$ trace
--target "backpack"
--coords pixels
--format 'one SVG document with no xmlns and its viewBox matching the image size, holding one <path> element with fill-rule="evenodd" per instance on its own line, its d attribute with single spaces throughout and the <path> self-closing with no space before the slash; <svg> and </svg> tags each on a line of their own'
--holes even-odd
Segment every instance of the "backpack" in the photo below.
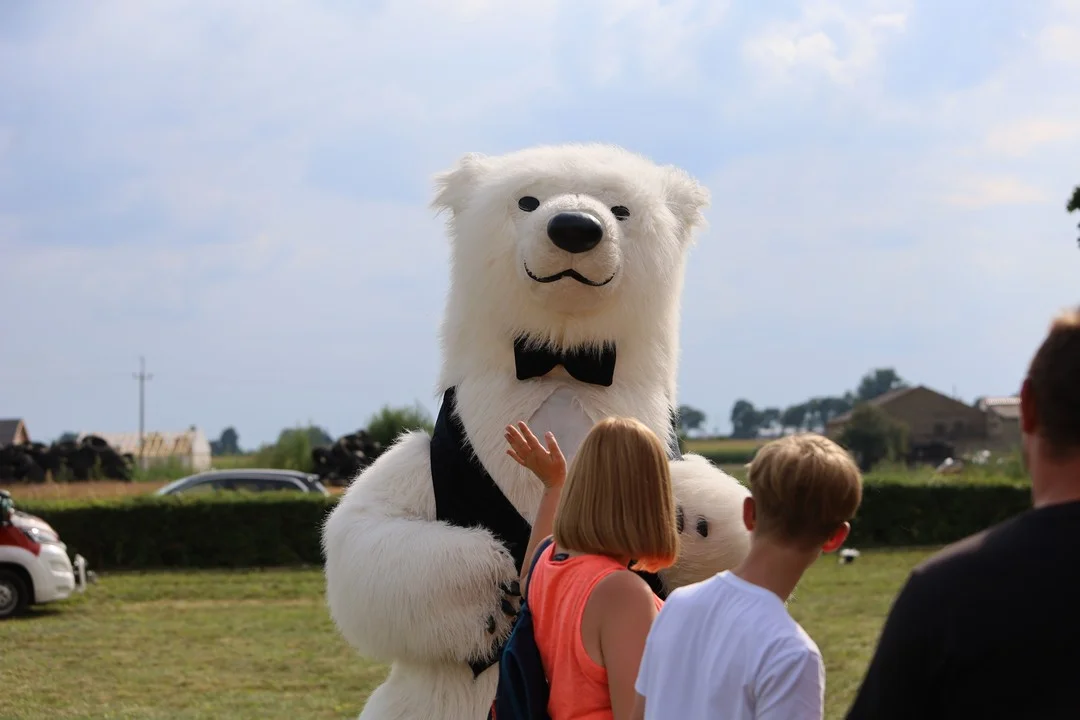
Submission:
<svg viewBox="0 0 1080 720">
<path fill-rule="evenodd" d="M 536 641 L 533 620 L 528 606 L 527 597 L 532 585 L 532 573 L 540 557 L 553 540 L 551 536 L 541 543 L 532 561 L 528 581 L 517 619 L 501 654 L 496 696 L 487 720 L 550 720 L 547 710 L 550 688 Z"/>
</svg>

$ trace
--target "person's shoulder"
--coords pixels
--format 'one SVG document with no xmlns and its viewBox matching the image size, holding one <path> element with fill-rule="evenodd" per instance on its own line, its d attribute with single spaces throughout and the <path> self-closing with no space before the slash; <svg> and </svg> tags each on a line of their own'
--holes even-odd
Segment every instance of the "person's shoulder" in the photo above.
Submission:
<svg viewBox="0 0 1080 720">
<path fill-rule="evenodd" d="M 646 581 L 635 573 L 628 571 L 616 571 L 608 574 L 597 582 L 590 596 L 590 601 L 604 608 L 609 608 L 613 611 L 627 610 L 634 611 L 640 608 L 650 608 L 655 607 L 654 593 Z"/>
<path fill-rule="evenodd" d="M 772 622 L 762 623 L 761 628 L 771 636 L 763 640 L 769 651 L 769 654 L 797 660 L 803 658 L 813 657 L 819 659 L 823 657 L 817 644 L 805 629 L 785 610 L 781 613 L 770 613 Z"/>
<path fill-rule="evenodd" d="M 678 587 L 668 593 L 665 599 L 661 613 L 668 617 L 674 614 L 692 613 L 703 608 L 712 606 L 721 601 L 726 592 L 730 592 L 731 588 L 725 583 L 724 578 L 725 573 L 719 573 L 713 576 L 697 582 Z"/>
<path fill-rule="evenodd" d="M 1033 511 L 1029 510 L 947 545 L 916 566 L 911 573 L 913 578 L 931 578 L 938 582 L 944 582 L 951 578 L 960 581 L 969 581 L 971 572 L 983 568 L 997 575 L 1001 569 L 995 564 L 1014 551 L 1017 540 L 1026 533 L 1035 518 Z"/>
<path fill-rule="evenodd" d="M 665 606 L 672 605 L 679 605 L 691 603 L 707 592 L 707 589 L 717 576 L 693 583 L 681 586 L 669 592 L 665 601 Z"/>
<path fill-rule="evenodd" d="M 793 651 L 801 655 L 807 655 L 816 657 L 820 660 L 822 656 L 819 646 L 803 627 L 792 619 L 794 626 L 794 632 L 789 639 L 789 644 Z"/>
<path fill-rule="evenodd" d="M 773 636 L 763 640 L 764 648 L 756 672 L 765 682 L 767 678 L 792 677 L 797 676 L 816 677 L 823 681 L 824 669 L 824 661 L 819 647 L 809 634 L 793 619 L 790 624 L 773 627 Z"/>
</svg>

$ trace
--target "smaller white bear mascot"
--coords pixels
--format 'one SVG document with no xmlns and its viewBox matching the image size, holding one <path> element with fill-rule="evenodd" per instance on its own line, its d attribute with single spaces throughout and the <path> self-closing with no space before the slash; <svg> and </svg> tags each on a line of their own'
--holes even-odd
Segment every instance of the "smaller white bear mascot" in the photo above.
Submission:
<svg viewBox="0 0 1080 720">
<path fill-rule="evenodd" d="M 392 664 L 388 679 L 372 693 L 360 716 L 362 720 L 485 720 L 495 695 L 498 658 L 519 606 L 517 579 L 542 488 L 540 482 L 505 454 L 504 427 L 522 419 L 538 434 L 553 432 L 569 463 L 592 424 L 608 416 L 633 416 L 669 442 L 681 537 L 677 565 L 647 580 L 660 595 L 738 564 L 749 548 L 741 512 L 746 489 L 698 455 L 680 455 L 674 427 L 681 289 L 687 250 L 709 194 L 681 169 L 658 166 L 617 146 L 571 145 L 528 149 L 495 158 L 471 153 L 437 179 L 436 208 L 448 211 L 452 251 L 449 298 L 442 326 L 441 406 L 434 433 L 411 432 L 400 439 L 353 482 L 325 524 L 324 541 L 329 612 L 343 636 L 365 656 Z"/>
</svg>

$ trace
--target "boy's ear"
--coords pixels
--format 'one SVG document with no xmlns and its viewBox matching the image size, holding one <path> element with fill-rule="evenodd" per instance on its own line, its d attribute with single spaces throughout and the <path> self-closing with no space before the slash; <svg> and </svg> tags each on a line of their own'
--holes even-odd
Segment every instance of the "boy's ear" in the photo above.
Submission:
<svg viewBox="0 0 1080 720">
<path fill-rule="evenodd" d="M 825 553 L 830 553 L 839 549 L 847 538 L 850 531 L 850 522 L 844 522 L 841 526 L 837 528 L 827 541 L 823 545 L 821 550 Z"/>
<path fill-rule="evenodd" d="M 756 509 L 753 497 L 745 497 L 743 505 L 743 521 L 745 526 L 748 531 L 753 531 L 756 523 Z"/>
</svg>

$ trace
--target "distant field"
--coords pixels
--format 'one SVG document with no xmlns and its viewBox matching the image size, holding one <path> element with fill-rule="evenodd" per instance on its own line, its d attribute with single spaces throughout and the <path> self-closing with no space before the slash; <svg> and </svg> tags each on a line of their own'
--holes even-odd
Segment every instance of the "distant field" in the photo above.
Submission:
<svg viewBox="0 0 1080 720">
<path fill-rule="evenodd" d="M 214 456 L 211 461 L 213 469 L 229 469 L 249 467 L 253 467 L 256 462 L 256 456 L 250 455 L 228 455 Z"/>
<path fill-rule="evenodd" d="M 751 452 L 767 442 L 767 440 L 759 439 L 746 439 L 713 438 L 709 439 L 689 439 L 685 441 L 686 451 L 697 453 L 740 452 Z"/>
<path fill-rule="evenodd" d="M 10 492 L 17 504 L 21 501 L 76 499 L 109 499 L 141 495 L 148 495 L 168 483 L 162 482 L 135 482 L 129 483 L 109 481 L 95 481 L 78 483 L 9 484 L 0 486 Z M 339 487 L 327 487 L 328 491 L 335 496 L 342 493 L 345 488 Z"/>
<path fill-rule="evenodd" d="M 90 482 L 56 483 L 28 484 L 8 484 L 0 486 L 9 491 L 17 504 L 24 500 L 87 499 L 105 499 L 149 494 L 168 483 L 163 481 L 153 482 L 136 482 L 92 481 Z"/>
</svg>

